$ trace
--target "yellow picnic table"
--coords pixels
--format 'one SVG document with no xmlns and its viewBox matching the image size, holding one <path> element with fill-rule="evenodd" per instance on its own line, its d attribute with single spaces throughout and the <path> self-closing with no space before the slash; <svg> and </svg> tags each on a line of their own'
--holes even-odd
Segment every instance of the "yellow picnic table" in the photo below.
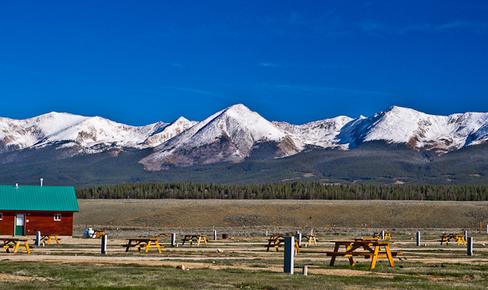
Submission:
<svg viewBox="0 0 488 290">
<path fill-rule="evenodd" d="M 208 239 L 209 238 L 205 235 L 199 234 L 191 234 L 189 235 L 184 235 L 184 237 L 182 239 L 182 245 L 183 245 L 187 242 L 189 242 L 191 247 L 195 242 L 198 245 L 196 246 L 200 246 L 201 243 L 205 243 L 203 244 L 207 245 Z"/>
<path fill-rule="evenodd" d="M 27 238 L 18 238 L 13 237 L 9 238 L 1 238 L 2 243 L 2 247 L 6 250 L 7 253 L 10 253 L 11 248 L 13 251 L 13 253 L 17 253 L 19 249 L 19 248 L 24 247 L 29 255 L 30 253 L 30 249 L 29 245 L 28 240 Z"/>
<path fill-rule="evenodd" d="M 60 245 L 61 243 L 61 239 L 59 238 L 57 234 L 47 234 L 45 235 L 41 235 L 41 238 L 40 243 L 44 246 L 45 244 L 50 245 L 52 241 L 56 242 L 57 245 Z"/>
<path fill-rule="evenodd" d="M 317 245 L 317 240 L 315 235 L 313 234 L 308 234 L 310 235 L 305 235 L 304 238 L 305 239 L 307 243 L 306 244 L 307 247 L 313 245 Z"/>
<path fill-rule="evenodd" d="M 280 247 L 282 247 L 284 243 L 284 236 L 279 234 L 277 234 L 270 236 L 268 239 L 267 250 L 265 251 L 269 252 L 270 248 L 273 247 L 274 247 L 276 252 L 278 252 Z M 300 247 L 298 242 L 299 241 L 295 239 L 295 243 L 294 248 L 295 246 L 295 252 L 299 253 L 300 251 Z"/>
<path fill-rule="evenodd" d="M 155 248 L 157 249 L 159 253 L 161 253 L 164 246 L 159 243 L 159 238 L 157 237 L 139 237 L 137 238 L 129 238 L 127 244 L 123 245 L 127 249 L 124 251 L 129 252 L 130 247 L 135 247 L 140 252 L 142 249 L 145 253 L 149 253 L 150 248 Z"/>
<path fill-rule="evenodd" d="M 467 243 L 467 241 L 465 239 L 464 234 L 460 233 L 453 233 L 449 234 L 445 233 L 441 235 L 440 242 L 441 245 L 445 244 L 448 245 L 450 240 L 454 240 L 455 241 L 457 245 L 466 245 Z"/>
<path fill-rule="evenodd" d="M 360 239 L 333 241 L 330 242 L 335 243 L 334 250 L 330 252 L 326 252 L 327 256 L 331 256 L 330 266 L 334 265 L 337 256 L 340 256 L 348 258 L 350 265 L 355 265 L 354 256 L 362 256 L 367 259 L 369 258 L 371 262 L 370 265 L 370 270 L 375 268 L 378 259 L 387 259 L 389 263 L 390 267 L 394 267 L 394 263 L 393 256 L 397 256 L 398 252 L 392 252 L 390 248 L 391 241 L 379 240 L 376 238 L 367 238 L 369 239 L 360 238 Z M 341 247 L 344 247 L 344 251 L 339 251 Z"/>
<path fill-rule="evenodd" d="M 391 240 L 392 238 L 391 233 L 389 232 L 385 232 L 384 235 L 384 240 Z M 381 233 L 374 232 L 376 233 L 373 233 L 372 237 L 375 238 L 381 239 Z"/>
</svg>

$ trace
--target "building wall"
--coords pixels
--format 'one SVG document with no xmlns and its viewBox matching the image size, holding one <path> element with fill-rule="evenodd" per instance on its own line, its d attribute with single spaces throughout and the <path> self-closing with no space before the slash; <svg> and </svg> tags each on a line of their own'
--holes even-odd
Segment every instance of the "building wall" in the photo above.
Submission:
<svg viewBox="0 0 488 290">
<path fill-rule="evenodd" d="M 0 235 L 13 235 L 15 214 L 20 213 L 26 214 L 25 221 L 25 235 L 35 235 L 36 231 L 41 231 L 42 234 L 57 234 L 61 236 L 72 236 L 73 230 L 73 212 L 1 212 L 3 213 L 3 220 L 0 221 Z M 54 214 L 61 213 L 61 221 L 54 221 Z"/>
<path fill-rule="evenodd" d="M 0 235 L 11 235 L 13 234 L 14 226 L 14 220 L 15 214 L 10 212 L 2 212 L 0 211 L 3 215 L 2 221 L 1 219 L 0 222 Z"/>
</svg>

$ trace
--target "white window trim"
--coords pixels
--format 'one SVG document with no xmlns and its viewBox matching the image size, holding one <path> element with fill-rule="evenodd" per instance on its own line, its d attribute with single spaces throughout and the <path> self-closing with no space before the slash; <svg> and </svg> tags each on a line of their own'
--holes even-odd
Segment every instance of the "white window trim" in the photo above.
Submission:
<svg viewBox="0 0 488 290">
<path fill-rule="evenodd" d="M 58 222 L 61 221 L 62 217 L 63 216 L 59 213 L 53 215 L 55 216 L 53 217 L 54 221 Z"/>
</svg>

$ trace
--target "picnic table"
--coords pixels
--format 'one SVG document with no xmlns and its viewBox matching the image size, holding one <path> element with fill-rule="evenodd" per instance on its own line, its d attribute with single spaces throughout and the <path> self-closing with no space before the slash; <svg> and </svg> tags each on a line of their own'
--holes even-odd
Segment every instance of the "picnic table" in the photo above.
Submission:
<svg viewBox="0 0 488 290">
<path fill-rule="evenodd" d="M 57 245 L 59 245 L 61 244 L 61 240 L 58 236 L 57 234 L 44 234 L 46 235 L 41 235 L 40 243 L 44 246 L 47 242 L 47 245 L 50 245 L 52 241 L 56 242 Z"/>
<path fill-rule="evenodd" d="M 277 234 L 273 235 L 268 238 L 267 250 L 265 251 L 269 252 L 270 248 L 273 247 L 275 248 L 276 252 L 278 252 L 280 247 L 282 247 L 284 243 L 284 239 L 283 235 Z M 295 239 L 295 246 L 294 244 L 295 250 L 298 254 L 300 250 L 300 246 L 297 239 Z"/>
<path fill-rule="evenodd" d="M 160 249 L 164 247 L 159 243 L 159 238 L 157 237 L 140 237 L 138 238 L 129 238 L 127 244 L 123 245 L 122 246 L 126 248 L 125 252 L 129 252 L 130 248 L 133 247 L 137 248 L 138 251 L 144 250 L 146 254 L 147 253 L 149 252 L 150 248 L 156 248 L 160 254 L 163 251 Z"/>
<path fill-rule="evenodd" d="M 6 250 L 7 253 L 10 253 L 10 250 L 13 250 L 13 253 L 17 253 L 19 249 L 19 248 L 24 247 L 29 255 L 30 253 L 30 249 L 29 245 L 28 240 L 27 238 L 18 238 L 13 237 L 9 238 L 1 238 L 2 243 L 2 247 Z"/>
<path fill-rule="evenodd" d="M 196 243 L 197 246 L 200 246 L 201 243 L 203 243 L 207 246 L 208 238 L 206 235 L 196 234 L 191 234 L 189 235 L 184 235 L 184 237 L 182 239 L 182 245 L 183 245 L 187 242 L 189 242 L 191 247 L 194 244 L 192 243 Z"/>
<path fill-rule="evenodd" d="M 440 240 L 440 244 L 442 245 L 445 243 L 447 246 L 449 243 L 449 241 L 453 240 L 455 241 L 457 245 L 466 245 L 467 243 L 465 239 L 464 234 L 460 233 L 449 233 L 451 234 L 444 233 L 443 235 L 442 233 Z"/>
<path fill-rule="evenodd" d="M 313 234 L 309 234 L 311 235 L 307 235 L 303 237 L 306 241 L 307 242 L 306 245 L 307 247 L 313 245 L 311 244 L 316 245 L 317 245 L 317 240 L 315 235 Z"/>
<path fill-rule="evenodd" d="M 105 231 L 103 230 L 94 230 L 94 232 L 92 236 L 92 238 L 99 239 L 97 238 L 101 238 L 105 235 Z"/>
<path fill-rule="evenodd" d="M 354 256 L 362 256 L 367 259 L 370 258 L 370 270 L 375 268 L 378 259 L 387 259 L 389 263 L 390 267 L 394 267 L 394 262 L 393 257 L 399 253 L 397 252 L 392 252 L 390 248 L 391 243 L 390 241 L 380 240 L 376 238 L 367 238 L 369 239 L 360 238 L 360 239 L 333 241 L 330 242 L 335 243 L 334 250 L 330 252 L 326 252 L 327 256 L 331 256 L 330 266 L 334 265 L 336 257 L 340 256 L 348 258 L 350 265 L 355 265 Z M 345 251 L 339 251 L 341 247 L 344 247 Z"/>
<path fill-rule="evenodd" d="M 389 232 L 385 232 L 384 235 L 384 240 L 391 240 L 392 238 L 391 233 Z M 376 233 L 373 233 L 372 237 L 375 238 L 376 238 L 380 239 L 381 237 L 381 233 L 374 232 Z"/>
</svg>

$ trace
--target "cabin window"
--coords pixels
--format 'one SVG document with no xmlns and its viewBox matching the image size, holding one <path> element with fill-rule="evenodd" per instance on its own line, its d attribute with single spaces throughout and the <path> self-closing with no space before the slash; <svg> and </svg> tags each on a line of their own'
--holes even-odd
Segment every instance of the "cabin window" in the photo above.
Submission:
<svg viewBox="0 0 488 290">
<path fill-rule="evenodd" d="M 3 220 L 3 213 L 0 213 L 0 220 Z"/>
<path fill-rule="evenodd" d="M 61 221 L 61 214 L 55 214 L 54 217 L 54 221 Z"/>
</svg>

